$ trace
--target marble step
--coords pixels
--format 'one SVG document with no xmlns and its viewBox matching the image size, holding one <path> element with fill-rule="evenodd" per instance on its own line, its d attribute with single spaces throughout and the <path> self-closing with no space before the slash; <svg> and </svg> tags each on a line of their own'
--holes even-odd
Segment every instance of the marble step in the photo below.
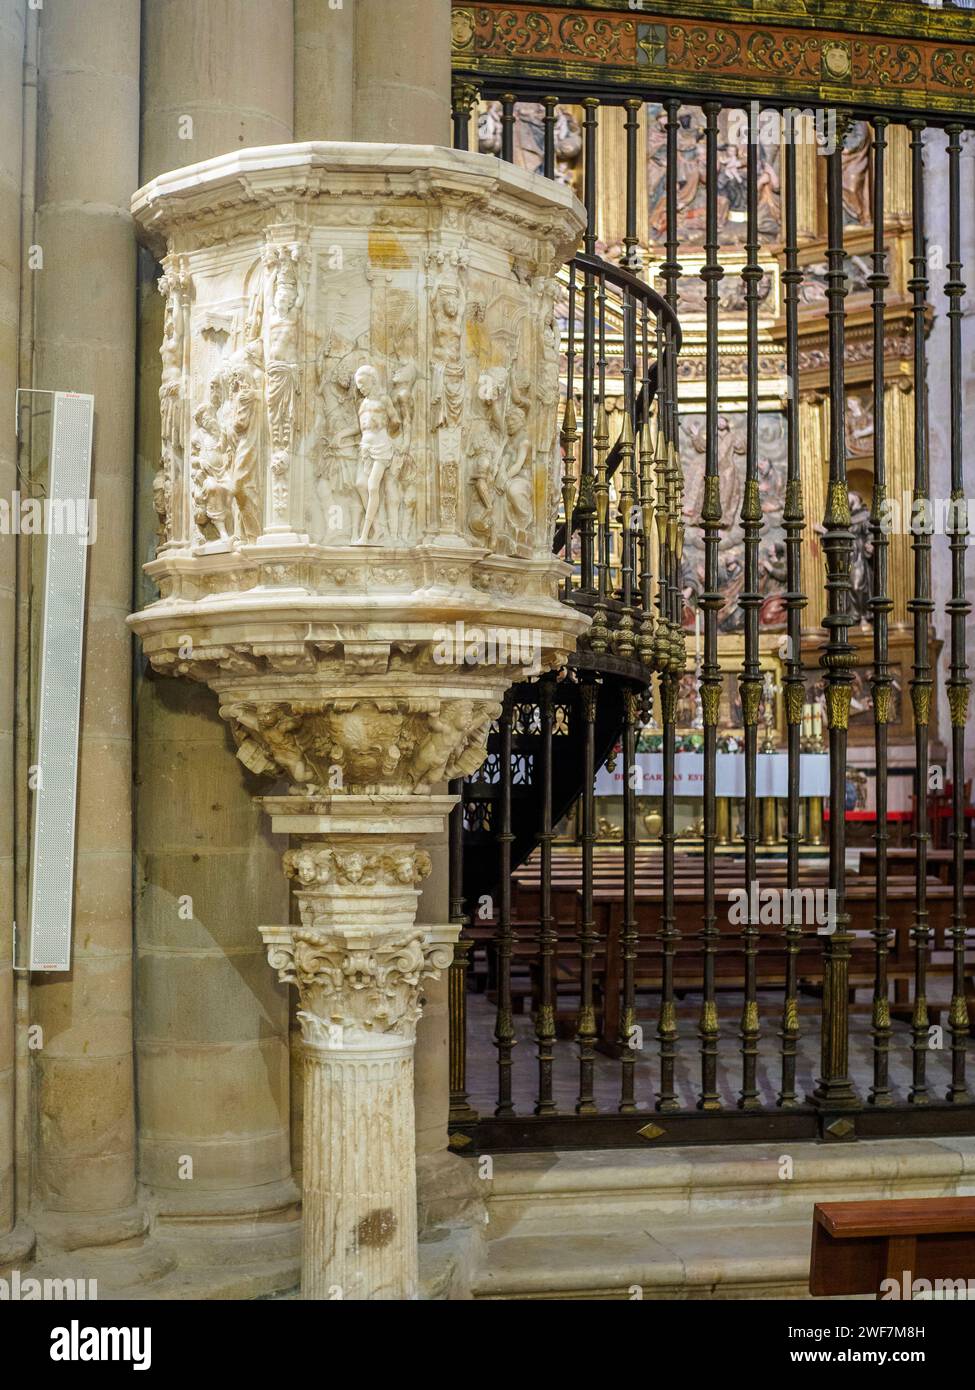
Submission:
<svg viewBox="0 0 975 1390">
<path fill-rule="evenodd" d="M 693 1221 L 631 1221 L 607 1225 L 600 1231 L 506 1236 L 488 1241 L 485 1263 L 473 1284 L 474 1298 L 515 1300 L 588 1299 L 764 1299 L 808 1297 L 809 1221 L 759 1221 L 721 1225 L 699 1218 Z"/>
<path fill-rule="evenodd" d="M 815 1201 L 917 1196 L 975 1195 L 975 1137 L 885 1140 L 831 1145 L 808 1143 L 688 1147 L 641 1151 L 624 1150 L 496 1155 L 485 1192 L 487 1241 L 526 1235 L 597 1234 L 608 1225 L 701 1218 L 720 1224 L 746 1214 L 751 1221 L 802 1221 L 808 1224 Z"/>
</svg>

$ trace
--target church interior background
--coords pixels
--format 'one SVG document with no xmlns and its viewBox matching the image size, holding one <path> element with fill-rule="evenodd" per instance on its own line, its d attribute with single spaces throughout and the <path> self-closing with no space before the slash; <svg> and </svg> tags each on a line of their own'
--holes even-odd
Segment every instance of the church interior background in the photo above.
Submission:
<svg viewBox="0 0 975 1390">
<path fill-rule="evenodd" d="M 0 449 L 0 500 L 55 496 L 64 414 L 81 401 L 99 516 L 75 618 L 53 623 L 44 537 L 6 526 L 0 541 L 3 823 L 0 862 L 0 1278 L 94 1281 L 103 1297 L 141 1300 L 686 1298 L 808 1298 L 815 1204 L 975 1196 L 975 1105 L 969 1088 L 975 968 L 965 892 L 975 876 L 967 654 L 975 638 L 966 570 L 966 427 L 974 397 L 975 18 L 962 2 L 688 1 L 240 0 L 0 0 L 2 102 L 0 372 L 18 421 Z M 52 634 L 84 633 L 71 794 L 67 967 L 38 955 L 45 859 L 38 846 Z M 792 917 L 805 892 L 829 919 Z"/>
</svg>

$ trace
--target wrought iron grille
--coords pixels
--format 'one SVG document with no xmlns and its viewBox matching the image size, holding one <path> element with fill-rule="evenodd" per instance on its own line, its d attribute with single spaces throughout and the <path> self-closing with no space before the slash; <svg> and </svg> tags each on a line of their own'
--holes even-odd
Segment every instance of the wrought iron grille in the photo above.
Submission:
<svg viewBox="0 0 975 1390">
<path fill-rule="evenodd" d="M 564 506 L 553 544 L 574 566 L 563 596 L 593 616 L 589 637 L 563 680 L 548 676 L 511 692 L 492 737 L 492 771 L 464 787 L 452 834 L 452 914 L 467 924 L 451 976 L 451 1142 L 496 1147 L 695 1141 L 975 1131 L 966 1067 L 975 988 L 966 914 L 966 780 L 964 734 L 968 703 L 962 393 L 961 120 L 903 122 L 884 111 L 811 111 L 709 96 L 695 109 L 703 134 L 693 169 L 679 146 L 687 109 L 673 94 L 593 95 L 458 78 L 454 110 L 455 145 L 470 147 L 479 111 L 482 146 L 576 185 L 590 214 L 584 250 L 566 269 L 562 333 Z M 763 809 L 759 789 L 764 695 L 760 545 L 769 525 L 760 488 L 760 307 L 768 288 L 760 140 L 752 124 L 769 111 L 780 121 L 780 267 L 785 450 L 779 607 L 787 777 L 783 863 L 769 870 L 786 912 L 771 930 L 750 895 L 741 924 L 729 922 L 730 890 L 759 883 Z M 889 649 L 893 608 L 885 395 L 890 381 L 885 339 L 892 272 L 887 213 L 893 144 L 906 155 L 910 232 L 909 319 L 914 398 L 909 549 L 910 701 L 915 766 L 910 883 L 888 832 L 889 738 L 898 684 Z M 932 540 L 926 345 L 933 293 L 925 229 L 924 159 L 946 161 L 949 243 L 939 306 L 949 323 L 951 505 L 945 527 L 950 568 L 950 852 L 944 884 L 930 880 L 929 766 L 932 737 Z M 683 565 L 684 525 L 699 531 L 704 581 L 697 598 L 703 644 L 694 677 L 699 699 L 704 801 L 699 860 L 678 862 L 674 794 L 678 702 L 688 657 Z M 719 710 L 725 690 L 718 627 L 729 606 L 721 536 L 736 523 L 742 534 L 743 568 L 737 588 L 744 785 L 741 859 L 723 867 L 718 786 Z M 704 465 L 698 513 L 685 518 L 680 403 L 683 275 L 679 217 L 692 178 L 702 187 L 695 265 L 702 319 Z M 845 382 L 849 286 L 860 272 L 870 300 L 863 310 L 874 426 L 867 576 L 855 574 Z M 851 700 L 858 667 L 851 627 L 870 634 L 868 686 L 877 779 L 871 876 L 851 879 L 847 851 L 847 769 Z M 828 326 L 822 392 L 827 408 L 819 568 L 809 570 L 811 517 L 804 497 L 800 386 L 810 366 L 800 333 L 800 303 L 816 281 Z M 745 386 L 744 468 L 739 511 L 722 513 L 719 317 L 739 311 Z M 829 743 L 828 862 L 820 874 L 804 853 L 799 774 L 809 744 L 807 686 L 813 661 L 820 667 Z M 820 162 L 825 199 L 825 266 L 811 263 L 800 232 L 798 153 L 804 130 L 837 133 Z M 658 849 L 638 845 L 637 744 L 650 713 L 658 718 L 662 781 Z M 862 139 L 870 245 L 853 267 L 846 235 L 844 153 L 853 121 Z M 622 821 L 615 858 L 600 851 L 593 782 L 608 754 L 622 769 Z M 637 188 L 641 143 L 652 120 L 659 132 L 659 218 L 641 243 Z M 470 1104 L 470 1058 L 486 1063 L 487 1000 L 492 1003 L 497 1090 L 492 1115 Z M 866 982 L 871 994 L 866 1072 L 853 1078 L 850 1061 L 850 994 Z M 572 766 L 578 798 L 579 851 L 570 873 L 555 854 Z M 609 174 L 620 188 L 621 233 L 612 247 L 598 238 L 599 179 Z M 730 189 L 718 158 L 730 114 L 749 129 L 745 162 Z M 950 980 L 945 1049 L 932 1049 L 931 970 Z M 623 116 L 622 166 L 599 169 L 599 124 Z M 732 197 L 741 234 L 740 255 L 719 243 L 718 225 Z M 534 1091 L 513 1084 L 517 1041 L 534 1051 Z M 804 892 L 827 893 L 826 931 L 803 920 Z M 804 1047 L 818 1034 L 818 1074 L 803 1081 Z M 731 990 L 741 1007 L 736 1025 L 723 1028 L 719 1009 Z M 530 1020 L 519 1034 L 513 981 L 522 981 Z M 818 590 L 818 636 L 804 628 L 804 611 Z M 516 136 L 521 107 L 529 109 L 534 145 Z M 684 999 L 693 998 L 697 1019 L 682 1027 Z M 859 614 L 855 582 L 868 590 Z"/>
</svg>

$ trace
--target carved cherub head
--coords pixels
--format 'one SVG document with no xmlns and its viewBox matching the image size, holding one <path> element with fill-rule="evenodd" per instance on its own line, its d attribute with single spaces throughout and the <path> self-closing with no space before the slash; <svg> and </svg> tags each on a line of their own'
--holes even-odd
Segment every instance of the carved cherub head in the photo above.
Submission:
<svg viewBox="0 0 975 1390">
<path fill-rule="evenodd" d="M 362 879 L 366 866 L 366 858 L 362 852 L 354 850 L 342 856 L 341 863 L 342 874 L 349 883 L 357 883 Z"/>
<path fill-rule="evenodd" d="M 475 706 L 473 701 L 468 699 L 462 699 L 455 702 L 444 711 L 447 721 L 457 729 L 464 729 L 469 726 L 473 715 Z"/>
</svg>

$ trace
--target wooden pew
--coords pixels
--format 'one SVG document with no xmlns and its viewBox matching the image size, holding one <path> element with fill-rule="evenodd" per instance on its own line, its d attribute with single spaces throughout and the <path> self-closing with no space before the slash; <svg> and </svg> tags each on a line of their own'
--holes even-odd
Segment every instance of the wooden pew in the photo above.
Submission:
<svg viewBox="0 0 975 1390">
<path fill-rule="evenodd" d="M 601 974 L 602 1042 L 610 1048 L 618 1041 L 622 965 L 621 944 L 623 905 L 623 888 L 601 888 L 594 896 L 596 930 L 605 947 Z M 678 887 L 675 891 L 675 925 L 680 934 L 675 961 L 675 991 L 700 991 L 703 974 L 703 894 Z M 911 939 L 913 882 L 888 881 L 888 915 L 892 940 L 888 964 L 888 980 L 904 985 L 905 999 L 895 1001 L 891 1013 L 910 1017 L 911 1007 L 905 993 L 914 974 L 913 945 Z M 873 986 L 875 945 L 872 934 L 876 884 L 851 882 L 846 893 L 853 934 L 849 972 L 850 990 Z M 663 893 L 638 890 L 636 896 L 638 919 L 636 976 L 638 990 L 659 990 L 661 986 L 660 917 Z M 741 951 L 741 925 L 728 922 L 728 886 L 717 886 L 717 929 L 729 942 L 718 941 L 716 980 L 719 990 L 740 989 L 744 986 L 744 958 Z M 780 988 L 785 982 L 786 946 L 784 928 L 778 924 L 759 927 L 758 988 Z M 800 983 L 808 988 L 822 981 L 825 937 L 806 925 L 797 966 Z M 932 919 L 941 911 L 950 914 L 952 889 L 932 881 L 927 888 Z M 929 975 L 950 972 L 951 962 L 930 962 Z M 975 984 L 969 976 L 970 1005 L 975 1006 Z M 929 1015 L 936 1024 L 937 1007 L 929 1004 Z M 897 900 L 899 891 L 909 895 L 904 902 Z M 576 909 L 581 912 L 581 894 Z"/>
<path fill-rule="evenodd" d="M 935 875 L 944 883 L 954 883 L 954 850 L 929 848 L 927 856 L 928 873 Z M 887 852 L 888 867 L 898 873 L 912 868 L 915 861 L 915 849 L 891 847 Z M 865 849 L 860 856 L 860 872 L 876 874 L 877 855 L 875 849 Z M 966 884 L 975 884 L 975 850 L 965 850 L 964 861 L 964 880 Z"/>
<path fill-rule="evenodd" d="M 902 1291 L 906 1273 L 909 1289 L 915 1280 L 969 1281 L 975 1278 L 975 1197 L 950 1197 L 819 1203 L 814 1206 L 809 1283 L 810 1294 L 820 1297 L 874 1293 L 879 1299 L 893 1290 L 882 1288 L 885 1280 L 893 1280 Z"/>
</svg>

